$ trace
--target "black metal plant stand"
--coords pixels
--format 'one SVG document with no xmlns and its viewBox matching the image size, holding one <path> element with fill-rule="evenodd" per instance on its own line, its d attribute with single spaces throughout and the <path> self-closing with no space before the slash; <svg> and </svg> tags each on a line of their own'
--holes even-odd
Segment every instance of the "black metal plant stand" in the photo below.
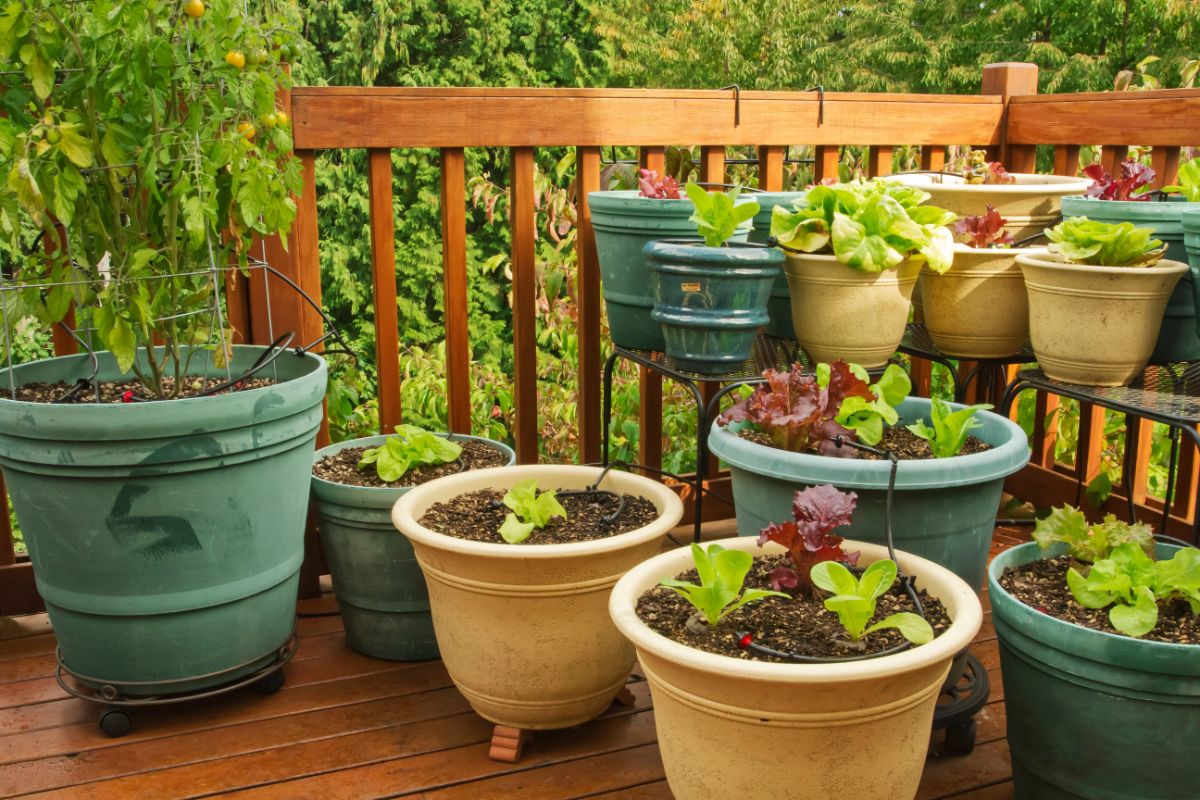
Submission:
<svg viewBox="0 0 1200 800">
<path fill-rule="evenodd" d="M 968 359 L 944 354 L 937 348 L 923 323 L 910 323 L 898 348 L 899 352 L 940 364 L 949 371 L 954 387 L 954 398 L 956 402 L 965 402 L 966 392 L 973 381 L 977 384 L 977 396 L 983 398 L 1000 397 L 1006 385 L 1004 366 L 1034 363 L 1036 359 L 1028 342 L 1015 354 L 1001 358 L 981 359 Z M 960 361 L 972 361 L 977 365 L 964 373 L 960 372 Z"/>
</svg>

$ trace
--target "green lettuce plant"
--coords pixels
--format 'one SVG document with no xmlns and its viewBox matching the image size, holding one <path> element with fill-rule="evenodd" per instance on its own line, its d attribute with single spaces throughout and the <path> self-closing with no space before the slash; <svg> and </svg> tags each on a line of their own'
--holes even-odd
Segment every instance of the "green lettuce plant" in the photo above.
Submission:
<svg viewBox="0 0 1200 800">
<path fill-rule="evenodd" d="M 736 204 L 740 191 L 736 188 L 727 193 L 723 192 L 709 192 L 696 183 L 689 183 L 684 189 L 696 209 L 690 218 L 697 228 L 707 247 L 719 247 L 724 245 L 734 234 L 738 226 L 758 213 L 760 206 L 756 201 Z"/>
<path fill-rule="evenodd" d="M 458 458 L 462 450 L 460 445 L 444 437 L 436 435 L 416 426 L 404 424 L 397 426 L 395 435 L 389 436 L 381 446 L 364 450 L 357 467 L 361 472 L 373 464 L 380 479 L 389 483 L 398 480 L 415 467 L 448 463 Z"/>
<path fill-rule="evenodd" d="M 1037 521 L 1033 533 L 1033 538 L 1044 551 L 1057 543 L 1065 543 L 1070 556 L 1077 561 L 1091 563 L 1106 559 L 1117 546 L 1132 543 L 1149 555 L 1154 553 L 1153 529 L 1145 523 L 1130 524 L 1119 520 L 1112 514 L 1107 515 L 1101 523 L 1090 524 L 1081 510 L 1070 506 L 1053 508 L 1049 515 Z"/>
<path fill-rule="evenodd" d="M 878 381 L 869 387 L 874 399 L 855 394 L 845 396 L 838 408 L 834 421 L 844 427 L 855 431 L 858 441 L 868 445 L 877 445 L 881 440 L 885 426 L 895 425 L 900 417 L 896 408 L 908 395 L 912 387 L 911 381 L 906 371 L 898 365 L 890 363 Z M 819 363 L 815 370 L 819 388 L 826 389 L 829 385 L 832 372 L 829 363 Z M 864 368 L 856 364 L 848 364 L 849 369 L 854 376 L 865 382 L 869 381 L 869 376 Z"/>
<path fill-rule="evenodd" d="M 989 410 L 994 407 L 989 404 L 975 404 L 952 412 L 948 403 L 938 398 L 932 398 L 931 403 L 931 416 L 932 426 L 926 425 L 924 419 L 920 419 L 914 424 L 906 426 L 908 430 L 918 437 L 928 441 L 936 458 L 945 458 L 958 455 L 964 446 L 971 431 L 983 426 L 974 416 L 979 410 Z"/>
<path fill-rule="evenodd" d="M 943 273 L 951 267 L 954 237 L 947 225 L 955 220 L 954 213 L 923 204 L 931 196 L 919 188 L 884 179 L 812 187 L 792 211 L 777 205 L 772 214 L 771 233 L 781 244 L 808 253 L 831 253 L 841 263 L 864 272 L 878 272 L 894 268 L 909 258 L 922 259 L 934 272 Z"/>
<path fill-rule="evenodd" d="M 538 492 L 536 480 L 532 478 L 517 483 L 503 496 L 503 503 L 510 510 L 498 533 L 507 543 L 518 544 L 526 540 L 535 529 L 543 529 L 553 517 L 567 518 L 567 512 L 558 500 L 555 491 Z"/>
<path fill-rule="evenodd" d="M 782 592 L 759 589 L 744 589 L 744 583 L 754 561 L 749 553 L 738 550 L 728 550 L 717 544 L 711 544 L 706 550 L 693 542 L 691 552 L 700 581 L 698 585 L 674 579 L 663 579 L 660 585 L 670 588 L 686 599 L 704 618 L 709 626 L 715 626 L 730 613 L 743 606 L 770 597 L 790 597 Z"/>
<path fill-rule="evenodd" d="M 859 579 L 848 568 L 836 561 L 822 561 L 812 567 L 810 576 L 814 585 L 833 594 L 824 601 L 824 606 L 835 613 L 852 642 L 858 642 L 871 633 L 888 629 L 896 629 L 906 639 L 915 644 L 922 644 L 933 640 L 933 630 L 924 618 L 912 612 L 897 612 L 867 627 L 875 614 L 878 599 L 890 589 L 897 577 L 897 567 L 894 561 L 883 559 L 868 566 Z"/>
<path fill-rule="evenodd" d="M 1139 228 L 1129 222 L 1109 223 L 1089 220 L 1086 216 L 1068 219 L 1044 232 L 1050 241 L 1048 249 L 1071 263 L 1094 266 L 1137 267 L 1150 267 L 1157 263 L 1165 253 L 1166 247 L 1161 241 L 1153 238 L 1153 231 L 1148 228 Z"/>
<path fill-rule="evenodd" d="M 1200 202 L 1200 158 L 1194 158 L 1181 165 L 1178 171 L 1177 179 L 1178 183 L 1163 187 L 1164 192 L 1181 194 L 1187 202 Z"/>
<path fill-rule="evenodd" d="M 1094 563 L 1085 575 L 1074 567 L 1067 569 L 1067 584 L 1076 601 L 1086 608 L 1097 609 L 1109 608 L 1109 619 L 1115 629 L 1131 637 L 1141 637 L 1153 630 L 1158 621 L 1159 602 L 1178 598 L 1186 600 L 1195 614 L 1200 614 L 1200 549 L 1182 548 L 1168 561 L 1156 561 L 1134 542 L 1127 542 L 1112 549 L 1108 557 Z"/>
</svg>

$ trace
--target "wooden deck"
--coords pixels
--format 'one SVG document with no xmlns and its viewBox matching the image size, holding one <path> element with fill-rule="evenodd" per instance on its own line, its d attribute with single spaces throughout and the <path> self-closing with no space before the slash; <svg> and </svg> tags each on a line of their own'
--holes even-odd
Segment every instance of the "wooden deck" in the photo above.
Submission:
<svg viewBox="0 0 1200 800">
<path fill-rule="evenodd" d="M 658 756 L 651 702 L 645 682 L 633 681 L 634 707 L 615 706 L 600 719 L 579 728 L 536 737 L 519 765 L 500 764 L 486 758 L 491 726 L 473 713 L 454 688 L 441 662 L 403 664 L 370 659 L 347 648 L 331 596 L 301 604 L 300 643 L 283 691 L 266 698 L 245 690 L 223 698 L 138 713 L 135 729 L 123 739 L 108 739 L 97 728 L 97 707 L 65 695 L 54 680 L 54 637 L 45 614 L 0 620 L 0 798 L 13 796 L 126 800 L 133 798 L 350 798 L 419 797 L 428 800 L 469 800 L 601 798 L 671 798 Z M 989 611 L 973 648 L 993 680 L 991 702 L 977 717 L 978 745 L 970 757 L 943 757 L 935 734 L 919 795 L 921 799 L 1003 800 L 1012 796 L 998 649 Z M 1018 540 L 998 530 L 994 547 L 1001 548 Z"/>
</svg>

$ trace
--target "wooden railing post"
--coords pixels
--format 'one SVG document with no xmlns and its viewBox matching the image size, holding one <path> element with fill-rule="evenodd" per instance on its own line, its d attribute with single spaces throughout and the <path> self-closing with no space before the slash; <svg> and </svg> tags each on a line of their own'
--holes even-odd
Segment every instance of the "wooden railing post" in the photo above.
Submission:
<svg viewBox="0 0 1200 800">
<path fill-rule="evenodd" d="M 1010 172 L 1034 172 L 1036 168 L 1036 145 L 1007 145 L 1007 109 L 1009 98 L 1016 96 L 1038 94 L 1038 68 L 1036 64 L 1013 62 L 1005 62 L 986 65 L 983 69 L 981 93 L 985 95 L 1000 95 L 1005 106 L 1005 112 L 1001 121 L 1001 142 L 997 156 Z"/>
<path fill-rule="evenodd" d="M 374 308 L 380 433 L 391 434 L 401 422 L 401 410 L 397 303 L 391 151 L 387 149 L 370 149 L 369 154 L 369 196 Z"/>
<path fill-rule="evenodd" d="M 518 462 L 523 464 L 536 463 L 538 459 L 538 416 L 536 320 L 536 238 L 535 175 L 534 149 L 530 147 L 512 147 L 511 151 L 510 190 L 510 220 L 512 232 L 512 305 L 514 348 L 514 396 L 516 408 L 515 438 Z"/>
<path fill-rule="evenodd" d="M 661 374 L 639 365 L 638 369 L 639 387 L 639 428 L 638 459 L 640 464 L 656 469 L 662 467 L 662 410 L 663 384 Z M 641 147 L 639 151 L 639 167 L 662 173 L 665 168 L 665 153 L 661 147 Z"/>
<path fill-rule="evenodd" d="M 468 321 L 468 300 L 466 234 L 465 154 L 463 148 L 442 148 L 440 155 L 440 193 L 444 294 L 445 346 L 448 398 L 448 427 L 451 432 L 466 434 L 472 433 L 471 399 L 470 352 Z"/>
<path fill-rule="evenodd" d="M 599 147 L 581 147 L 577 149 L 576 178 L 578 233 L 576 242 L 577 262 L 576 290 L 579 385 L 577 401 L 580 451 L 580 461 L 586 463 L 599 461 L 601 452 L 601 358 L 600 325 L 601 316 L 600 273 L 588 197 L 589 192 L 600 190 L 601 154 Z"/>
</svg>

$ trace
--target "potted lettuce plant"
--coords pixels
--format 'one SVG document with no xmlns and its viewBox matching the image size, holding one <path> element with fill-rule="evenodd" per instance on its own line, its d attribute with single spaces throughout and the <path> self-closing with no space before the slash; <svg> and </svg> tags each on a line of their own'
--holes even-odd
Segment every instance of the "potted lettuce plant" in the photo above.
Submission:
<svg viewBox="0 0 1200 800">
<path fill-rule="evenodd" d="M 1028 290 L 1031 341 L 1038 363 L 1047 377 L 1069 383 L 1105 386 L 1124 386 L 1143 370 L 1157 342 L 1167 303 L 1176 284 L 1189 269 L 1186 263 L 1163 259 L 1166 246 L 1147 228 L 1137 228 L 1131 222 L 1107 223 L 1080 217 L 1068 219 L 1046 232 L 1050 240 L 1048 255 L 1021 254 L 1017 256 Z"/>
<path fill-rule="evenodd" d="M 853 796 L 856 800 L 892 800 L 915 797 L 927 754 L 929 734 L 939 691 L 955 656 L 970 643 L 982 623 L 982 608 L 972 589 L 949 570 L 918 557 L 875 544 L 844 540 L 837 534 L 854 516 L 855 496 L 821 484 L 793 494 L 787 512 L 762 531 L 759 539 L 737 538 L 660 554 L 627 572 L 612 592 L 608 610 L 621 632 L 634 645 L 653 698 L 657 736 L 668 783 L 675 797 L 722 799 Z M 914 576 L 922 598 L 917 604 L 902 575 Z M 803 753 L 802 770 L 791 755 Z"/>
<path fill-rule="evenodd" d="M 999 642 L 1016 797 L 1118 798 L 1132 800 L 1183 800 L 1194 797 L 1200 781 L 1200 767 L 1191 737 L 1160 734 L 1196 731 L 1200 708 L 1200 549 L 1155 541 L 1149 525 L 1124 523 L 1111 516 L 1094 525 L 1077 509 L 1064 506 L 1037 522 L 1032 542 L 1002 552 L 990 564 L 988 580 L 995 627 Z"/>
<path fill-rule="evenodd" d="M 753 227 L 746 241 L 761 244 L 767 244 L 771 236 L 770 229 L 775 206 L 788 207 L 803 200 L 807 191 L 789 191 L 769 192 L 761 191 L 754 194 L 753 198 L 759 205 L 759 210 L 753 220 Z M 767 334 L 774 337 L 790 340 L 796 338 L 792 321 L 791 300 L 786 276 L 782 269 L 774 282 L 768 303 L 769 318 L 764 330 Z"/>
<path fill-rule="evenodd" d="M 314 458 L 312 492 L 322 546 L 327 560 L 348 643 L 356 650 L 372 657 L 397 660 L 424 660 L 438 657 L 425 582 L 407 538 L 397 535 L 389 514 L 398 499 L 412 487 L 448 474 L 514 464 L 516 454 L 505 444 L 478 437 L 432 433 L 411 425 L 399 425 L 394 434 L 343 441 L 317 451 Z"/>
<path fill-rule="evenodd" d="M 1063 214 L 1068 217 L 1085 217 L 1094 221 L 1112 223 L 1128 222 L 1147 229 L 1166 245 L 1165 257 L 1175 261 L 1187 261 L 1182 216 L 1184 212 L 1200 210 L 1200 159 L 1193 159 L 1181 165 L 1176 184 L 1166 186 L 1160 191 L 1151 191 L 1150 186 L 1157 177 L 1153 169 L 1134 160 L 1127 160 L 1120 165 L 1118 174 L 1114 177 L 1100 164 L 1089 165 L 1082 171 L 1092 182 L 1083 196 L 1063 197 Z M 1200 337 L 1197 333 L 1197 302 L 1195 285 L 1190 274 L 1185 273 L 1170 296 L 1150 362 L 1159 364 L 1200 359 Z"/>
<path fill-rule="evenodd" d="M 953 258 L 953 238 L 947 226 L 955 217 L 936 207 L 921 205 L 930 196 L 919 189 L 884 180 L 812 187 L 790 212 L 780 205 L 774 208 L 771 232 L 787 253 L 785 269 L 791 293 L 793 322 L 797 340 L 814 361 L 852 360 L 868 368 L 881 367 L 896 350 L 908 321 L 912 292 L 923 265 L 936 273 L 948 270 Z"/>
<path fill-rule="evenodd" d="M 692 218 L 701 240 L 661 240 L 648 243 L 643 250 L 651 273 L 655 302 L 651 317 L 662 326 L 666 354 L 678 368 L 694 373 L 725 373 L 748 359 L 758 329 L 769 321 L 767 302 L 775 279 L 781 274 L 782 251 L 762 245 L 729 241 L 743 223 L 757 215 L 760 206 L 753 201 L 738 203 L 739 191 L 735 189 L 727 193 L 711 193 L 692 182 L 685 189 L 695 208 Z"/>
</svg>

